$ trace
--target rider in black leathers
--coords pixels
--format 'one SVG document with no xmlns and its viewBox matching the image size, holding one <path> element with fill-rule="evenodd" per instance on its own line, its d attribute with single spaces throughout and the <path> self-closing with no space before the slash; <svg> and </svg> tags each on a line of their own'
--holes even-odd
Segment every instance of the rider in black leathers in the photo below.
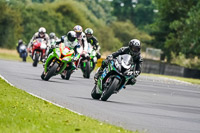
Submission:
<svg viewBox="0 0 200 133">
<path fill-rule="evenodd" d="M 108 64 L 110 59 L 111 61 L 114 57 L 115 58 L 120 55 L 126 54 L 130 54 L 132 56 L 132 60 L 131 64 L 134 64 L 135 66 L 135 70 L 133 70 L 133 73 L 136 78 L 141 72 L 141 70 L 143 59 L 141 56 L 140 49 L 141 51 L 141 46 L 140 41 L 136 39 L 133 39 L 129 42 L 128 47 L 124 47 L 120 48 L 117 52 L 115 52 L 110 55 L 103 61 L 102 60 L 102 64 L 98 71 L 95 75 L 94 78 L 96 82 L 98 78 L 102 75 L 104 67 L 105 68 Z M 136 79 L 134 78 L 133 78 L 129 80 L 127 84 L 132 84 L 132 85 L 136 83 Z"/>
<path fill-rule="evenodd" d="M 94 50 L 96 51 L 97 55 L 96 54 L 97 59 L 101 58 L 101 56 L 100 51 L 99 53 L 100 47 L 98 41 L 94 35 L 93 34 L 93 30 L 91 28 L 87 28 L 85 31 L 86 36 L 87 40 L 87 42 L 91 44 L 92 45 Z"/>
</svg>

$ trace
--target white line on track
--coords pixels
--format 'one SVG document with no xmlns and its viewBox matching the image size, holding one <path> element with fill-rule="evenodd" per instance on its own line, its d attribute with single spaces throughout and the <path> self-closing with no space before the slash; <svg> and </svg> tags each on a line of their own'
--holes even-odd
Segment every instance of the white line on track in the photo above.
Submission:
<svg viewBox="0 0 200 133">
<path fill-rule="evenodd" d="M 62 106 L 53 102 L 41 97 L 29 92 L 26 92 L 33 96 L 43 100 L 47 102 L 51 103 L 59 107 L 64 108 L 70 111 L 79 115 L 84 115 L 68 108 Z M 7 80 L 0 74 L 0 78 L 1 78 L 5 81 L 10 85 L 14 87 L 16 87 L 14 85 Z"/>
</svg>

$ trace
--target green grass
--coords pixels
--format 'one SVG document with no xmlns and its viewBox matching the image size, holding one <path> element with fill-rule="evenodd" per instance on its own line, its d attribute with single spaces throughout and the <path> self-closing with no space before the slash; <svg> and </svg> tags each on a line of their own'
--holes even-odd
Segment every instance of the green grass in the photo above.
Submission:
<svg viewBox="0 0 200 133">
<path fill-rule="evenodd" d="M 140 75 L 150 76 L 163 77 L 167 78 L 174 79 L 187 82 L 194 84 L 200 84 L 200 79 L 186 78 L 182 77 L 170 76 L 165 75 L 153 74 L 143 73 Z"/>
<path fill-rule="evenodd" d="M 82 115 L 79 115 L 68 110 L 63 108 L 58 107 L 48 102 L 44 101 L 29 94 L 24 91 L 11 86 L 4 81 L 0 77 L 0 132 L 4 132 L 6 133 L 13 132 L 17 133 L 18 132 L 22 133 L 25 132 L 37 132 L 35 133 L 43 132 L 50 133 L 48 132 L 63 133 L 61 132 L 70 133 L 76 132 L 85 133 L 118 133 L 116 132 L 124 133 L 128 133 L 132 131 L 122 129 L 122 128 L 107 124 Z"/>
</svg>

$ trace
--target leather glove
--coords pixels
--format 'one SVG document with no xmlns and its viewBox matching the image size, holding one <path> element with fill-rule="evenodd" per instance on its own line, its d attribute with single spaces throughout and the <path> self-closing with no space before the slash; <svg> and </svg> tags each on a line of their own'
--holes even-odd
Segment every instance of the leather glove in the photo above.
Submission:
<svg viewBox="0 0 200 133">
<path fill-rule="evenodd" d="M 135 71 L 134 74 L 135 77 L 139 76 L 140 72 L 141 71 Z"/>
<path fill-rule="evenodd" d="M 78 60 L 79 59 L 75 56 L 72 60 L 72 62 L 74 62 Z"/>
<path fill-rule="evenodd" d="M 129 84 L 134 85 L 136 83 L 136 79 L 134 78 L 132 78 L 131 81 L 131 83 Z"/>
</svg>

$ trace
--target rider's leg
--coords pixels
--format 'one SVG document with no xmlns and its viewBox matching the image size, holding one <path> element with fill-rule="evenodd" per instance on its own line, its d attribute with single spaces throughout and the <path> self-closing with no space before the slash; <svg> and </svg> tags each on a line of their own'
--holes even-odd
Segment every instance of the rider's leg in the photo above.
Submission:
<svg viewBox="0 0 200 133">
<path fill-rule="evenodd" d="M 103 71 L 103 70 L 108 64 L 108 60 L 106 58 L 103 62 L 102 60 L 102 65 L 101 66 L 98 70 L 94 76 L 95 81 L 96 80 L 102 75 Z"/>
</svg>

